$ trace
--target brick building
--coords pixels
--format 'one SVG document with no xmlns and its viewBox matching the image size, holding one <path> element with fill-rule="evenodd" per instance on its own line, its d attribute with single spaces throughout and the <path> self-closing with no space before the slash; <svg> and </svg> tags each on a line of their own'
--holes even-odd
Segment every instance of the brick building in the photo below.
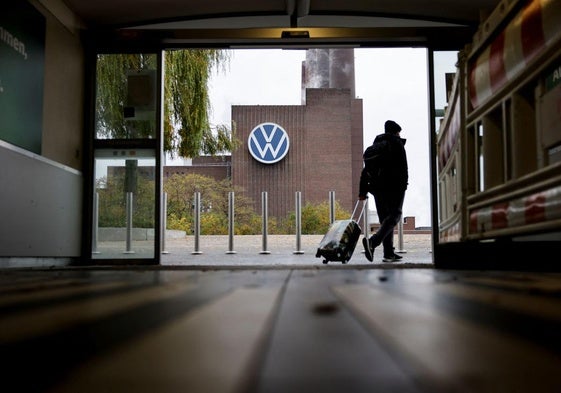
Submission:
<svg viewBox="0 0 561 393">
<path fill-rule="evenodd" d="M 187 175 L 192 174 L 197 174 L 213 178 L 219 181 L 224 179 L 231 178 L 231 155 L 223 155 L 221 156 L 201 156 L 192 159 L 189 165 L 172 166 L 164 165 L 163 174 L 164 178 L 167 178 L 175 174 Z"/>
<path fill-rule="evenodd" d="M 362 99 L 355 99 L 354 76 L 354 49 L 340 49 L 307 49 L 306 60 L 302 65 L 302 104 L 270 106 L 257 105 L 231 106 L 231 121 L 236 124 L 236 136 L 241 140 L 241 146 L 229 156 L 194 158 L 190 165 L 164 167 L 164 178 L 177 174 L 200 174 L 218 179 L 231 178 L 234 186 L 242 187 L 255 204 L 256 211 L 261 212 L 262 191 L 267 191 L 269 216 L 283 217 L 295 209 L 295 192 L 301 191 L 303 205 L 308 202 L 316 203 L 329 201 L 329 191 L 335 192 L 335 198 L 346 210 L 351 210 L 358 194 L 359 177 L 362 169 L 363 135 L 363 114 Z M 249 138 L 255 128 L 266 123 L 285 131 L 287 154 L 270 164 L 252 155 L 249 146 Z M 262 151 L 275 150 L 273 135 L 269 134 L 270 140 L 261 147 Z"/>
<path fill-rule="evenodd" d="M 358 184 L 362 167 L 363 137 L 363 113 L 362 100 L 354 97 L 354 53 L 352 49 L 318 49 L 308 50 L 302 73 L 303 92 L 302 105 L 272 106 L 252 105 L 232 106 L 232 120 L 236 125 L 237 136 L 243 144 L 232 154 L 232 180 L 234 185 L 243 187 L 248 195 L 256 202 L 256 208 L 260 210 L 262 192 L 267 191 L 269 216 L 282 217 L 295 209 L 295 192 L 300 191 L 302 195 L 302 204 L 328 201 L 330 191 L 334 191 L 336 200 L 347 210 L 351 210 L 358 194 Z M 265 163 L 252 155 L 249 139 L 256 127 L 266 123 L 283 128 L 289 140 L 288 152 L 284 158 L 275 163 Z M 272 150 L 273 136 L 269 134 Z M 267 148 L 264 143 L 262 150 Z"/>
</svg>

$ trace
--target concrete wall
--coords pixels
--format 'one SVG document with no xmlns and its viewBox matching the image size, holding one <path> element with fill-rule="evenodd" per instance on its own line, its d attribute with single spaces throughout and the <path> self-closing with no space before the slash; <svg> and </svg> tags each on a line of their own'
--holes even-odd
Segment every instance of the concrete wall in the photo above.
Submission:
<svg viewBox="0 0 561 393">
<path fill-rule="evenodd" d="M 42 7 L 37 7 L 45 15 L 47 22 L 45 52 L 45 75 L 43 107 L 43 118 L 42 155 L 55 161 L 81 171 L 82 165 L 83 134 L 84 114 L 84 65 L 85 61 L 82 45 L 80 41 L 78 26 L 70 20 L 66 21 L 70 16 L 65 17 L 61 10 L 56 16 Z M 56 3 L 52 1 L 48 4 Z"/>
<path fill-rule="evenodd" d="M 0 257 L 76 257 L 80 255 L 81 236 L 82 188 L 82 176 L 80 172 L 19 148 L 14 147 L 0 141 L 0 183 L 2 187 L 0 194 Z"/>
<path fill-rule="evenodd" d="M 45 64 L 42 148 L 40 156 L 0 141 L 0 218 L 0 258 L 10 258 L 11 263 L 16 258 L 38 258 L 50 264 L 49 258 L 74 258 L 80 256 L 81 238 L 82 194 L 82 167 L 84 76 L 84 55 L 79 36 L 80 23 L 60 0 L 45 1 L 29 1 L 46 17 Z M 22 266 L 28 263 L 22 259 Z"/>
</svg>

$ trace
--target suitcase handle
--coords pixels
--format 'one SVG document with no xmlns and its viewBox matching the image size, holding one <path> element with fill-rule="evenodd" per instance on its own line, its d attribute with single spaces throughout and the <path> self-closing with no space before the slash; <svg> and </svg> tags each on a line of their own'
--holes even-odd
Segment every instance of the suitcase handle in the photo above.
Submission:
<svg viewBox="0 0 561 393">
<path fill-rule="evenodd" d="M 364 213 L 365 207 L 366 207 L 367 199 L 362 200 L 358 199 L 355 205 L 352 213 L 350 219 L 353 220 L 356 212 L 360 203 L 362 202 L 362 207 L 360 211 L 360 213 L 358 217 L 355 221 L 360 224 L 360 221 Z"/>
</svg>

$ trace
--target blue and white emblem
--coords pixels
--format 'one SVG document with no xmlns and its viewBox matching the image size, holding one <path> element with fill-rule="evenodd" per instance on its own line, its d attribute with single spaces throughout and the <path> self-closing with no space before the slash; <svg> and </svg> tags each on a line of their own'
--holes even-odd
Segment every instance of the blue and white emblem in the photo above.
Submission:
<svg viewBox="0 0 561 393">
<path fill-rule="evenodd" d="M 258 161 L 265 164 L 273 164 L 283 159 L 289 151 L 289 138 L 287 133 L 280 125 L 273 123 L 262 123 L 255 127 L 251 132 L 248 139 L 248 148 L 251 155 Z"/>
</svg>

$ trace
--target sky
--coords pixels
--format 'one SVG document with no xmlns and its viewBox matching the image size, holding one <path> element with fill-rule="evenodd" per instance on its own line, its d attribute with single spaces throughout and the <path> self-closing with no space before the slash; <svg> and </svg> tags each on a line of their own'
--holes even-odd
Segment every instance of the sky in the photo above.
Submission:
<svg viewBox="0 0 561 393">
<path fill-rule="evenodd" d="M 355 53 L 355 85 L 356 97 L 363 100 L 364 149 L 371 144 L 377 134 L 382 133 L 384 122 L 389 118 L 402 126 L 401 137 L 407 139 L 406 147 L 409 169 L 409 184 L 403 207 L 403 216 L 414 216 L 418 227 L 431 226 L 430 188 L 428 94 L 427 69 L 427 51 L 423 48 L 356 48 Z M 305 50 L 259 49 L 232 49 L 229 65 L 224 69 L 215 70 L 209 81 L 210 98 L 212 107 L 211 124 L 231 124 L 231 105 L 301 105 L 301 65 L 305 58 Z M 446 103 L 444 90 L 445 72 L 455 72 L 456 53 L 452 52 L 439 53 L 435 63 L 435 83 L 438 94 L 435 100 L 436 109 L 443 109 Z"/>
</svg>

